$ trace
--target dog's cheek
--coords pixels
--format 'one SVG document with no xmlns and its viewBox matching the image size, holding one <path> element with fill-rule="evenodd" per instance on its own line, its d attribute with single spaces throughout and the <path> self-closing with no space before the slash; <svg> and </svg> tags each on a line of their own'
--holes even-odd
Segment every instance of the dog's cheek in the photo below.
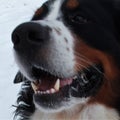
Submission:
<svg viewBox="0 0 120 120">
<path fill-rule="evenodd" d="M 78 53 L 76 54 L 75 55 L 76 61 L 76 65 L 75 67 L 76 71 L 79 71 L 85 67 L 86 67 L 92 64 L 101 64 L 103 67 L 104 71 L 103 75 L 104 74 L 103 84 L 102 86 L 96 95 L 90 99 L 90 105 L 92 103 L 98 102 L 102 104 L 104 104 L 110 107 L 115 107 L 116 105 L 114 104 L 118 103 L 115 101 L 119 99 L 120 90 L 119 92 L 120 87 L 119 84 L 120 84 L 119 75 L 120 74 L 118 65 L 117 65 L 115 60 L 113 56 L 109 54 L 103 52 L 93 48 L 89 46 L 80 39 L 76 39 L 75 42 L 75 53 Z"/>
</svg>

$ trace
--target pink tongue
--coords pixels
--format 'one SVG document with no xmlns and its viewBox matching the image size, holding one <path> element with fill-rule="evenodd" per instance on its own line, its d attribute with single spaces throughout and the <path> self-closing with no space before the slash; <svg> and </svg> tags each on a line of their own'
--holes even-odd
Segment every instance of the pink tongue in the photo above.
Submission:
<svg viewBox="0 0 120 120">
<path fill-rule="evenodd" d="M 73 80 L 74 79 L 64 79 L 60 80 L 60 87 L 64 87 L 64 86 L 72 84 Z"/>
</svg>

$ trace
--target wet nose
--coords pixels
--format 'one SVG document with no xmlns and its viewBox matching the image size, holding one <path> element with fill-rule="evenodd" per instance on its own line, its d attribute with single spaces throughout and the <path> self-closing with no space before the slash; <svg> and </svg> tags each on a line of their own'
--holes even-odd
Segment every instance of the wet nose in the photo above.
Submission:
<svg viewBox="0 0 120 120">
<path fill-rule="evenodd" d="M 12 36 L 12 41 L 14 45 L 15 48 L 23 49 L 26 45 L 26 43 L 28 47 L 30 45 L 35 45 L 33 46 L 38 45 L 45 44 L 45 42 L 47 42 L 49 38 L 49 34 L 50 28 L 46 26 L 43 26 L 38 23 L 32 22 L 26 22 L 28 23 L 24 23 L 20 25 L 13 31 Z"/>
</svg>

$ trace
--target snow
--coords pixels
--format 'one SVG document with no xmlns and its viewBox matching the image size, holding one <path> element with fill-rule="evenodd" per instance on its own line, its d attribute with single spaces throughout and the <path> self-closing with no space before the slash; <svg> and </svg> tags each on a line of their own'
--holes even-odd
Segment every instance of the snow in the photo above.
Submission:
<svg viewBox="0 0 120 120">
<path fill-rule="evenodd" d="M 18 93 L 20 89 L 20 85 L 14 84 L 13 83 L 14 78 L 16 73 L 18 70 L 18 69 L 13 56 L 13 51 L 12 47 L 13 47 L 11 40 L 11 34 L 14 28 L 21 23 L 28 21 L 29 21 L 32 16 L 37 8 L 41 6 L 41 5 L 45 0 L 5 0 L 0 0 L 0 120 L 12 120 L 13 118 L 13 113 L 15 109 L 12 105 L 15 105 L 16 98 Z"/>
</svg>

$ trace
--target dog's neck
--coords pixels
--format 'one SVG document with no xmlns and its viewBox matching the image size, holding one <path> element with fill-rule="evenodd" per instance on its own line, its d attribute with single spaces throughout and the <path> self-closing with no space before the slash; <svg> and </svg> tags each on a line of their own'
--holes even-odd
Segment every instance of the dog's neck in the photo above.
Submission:
<svg viewBox="0 0 120 120">
<path fill-rule="evenodd" d="M 119 116 L 117 112 L 113 109 L 111 109 L 99 104 L 91 105 L 87 105 L 83 104 L 85 105 L 77 105 L 72 108 L 68 110 L 63 110 L 62 112 L 54 113 L 46 113 L 39 111 L 41 110 L 36 110 L 34 114 L 31 116 L 30 120 L 114 120 L 112 119 L 117 120 L 119 119 Z"/>
<path fill-rule="evenodd" d="M 61 111 L 62 112 L 57 112 L 51 113 L 41 112 L 41 111 L 37 109 L 34 114 L 31 118 L 31 120 L 40 120 L 38 119 L 43 120 L 41 119 L 48 120 L 65 120 L 63 119 L 70 120 L 78 120 L 78 116 L 79 116 L 81 109 L 82 111 L 83 105 L 77 105 L 73 107 L 73 108 Z M 78 106 L 80 107 L 77 107 Z"/>
</svg>

